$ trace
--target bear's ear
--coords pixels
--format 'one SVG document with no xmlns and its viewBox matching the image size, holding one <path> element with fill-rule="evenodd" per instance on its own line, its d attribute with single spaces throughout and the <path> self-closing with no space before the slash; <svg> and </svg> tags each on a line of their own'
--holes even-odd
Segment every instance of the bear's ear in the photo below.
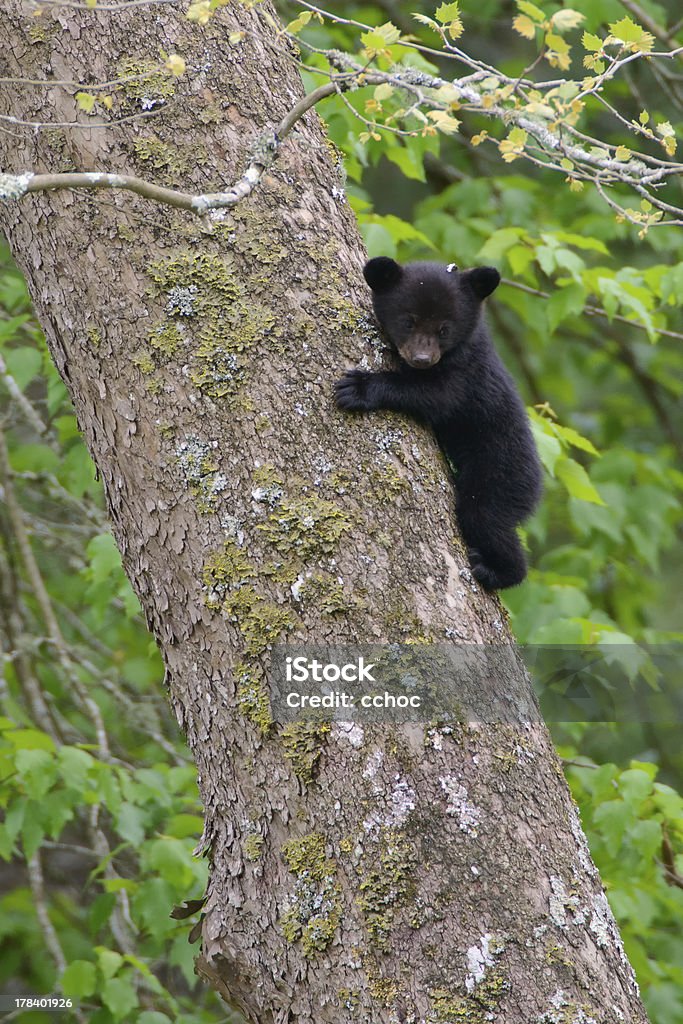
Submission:
<svg viewBox="0 0 683 1024">
<path fill-rule="evenodd" d="M 393 288 L 399 281 L 403 274 L 403 269 L 396 261 L 387 257 L 377 257 L 368 261 L 365 265 L 363 271 L 366 282 L 374 292 L 381 292 Z"/>
<path fill-rule="evenodd" d="M 461 279 L 469 284 L 477 297 L 482 300 L 488 296 L 496 289 L 500 282 L 500 275 L 497 269 L 490 267 L 477 267 L 462 274 Z"/>
</svg>

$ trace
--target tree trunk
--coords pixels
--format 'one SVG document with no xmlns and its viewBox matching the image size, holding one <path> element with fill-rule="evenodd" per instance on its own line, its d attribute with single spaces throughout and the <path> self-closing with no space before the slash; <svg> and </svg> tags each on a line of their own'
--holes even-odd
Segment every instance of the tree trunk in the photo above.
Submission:
<svg viewBox="0 0 683 1024">
<path fill-rule="evenodd" d="M 360 274 L 364 253 L 330 146 L 313 111 L 305 116 L 255 193 L 220 220 L 202 220 L 119 192 L 32 194 L 0 214 L 102 480 L 123 562 L 164 655 L 170 699 L 197 763 L 207 822 L 202 843 L 212 862 L 198 968 L 250 1021 L 267 1022 L 586 1022 L 646 1021 L 635 984 L 547 732 L 538 724 L 475 726 L 273 726 L 269 720 L 266 669 L 274 640 L 511 643 L 500 605 L 474 585 L 457 538 L 446 470 L 429 435 L 397 416 L 343 416 L 333 406 L 331 384 L 347 366 L 381 357 Z M 95 81 L 142 74 L 113 91 L 113 108 L 79 113 L 72 88 L 0 85 L 1 112 L 54 125 L 39 132 L 16 126 L 0 134 L 4 171 L 126 171 L 189 190 L 212 192 L 237 179 L 258 136 L 279 121 L 303 93 L 298 72 L 269 4 L 229 4 L 202 29 L 168 4 L 99 12 L 56 7 L 35 18 L 29 5 L 11 0 L 0 15 L 0 43 L 9 76 Z M 149 72 L 162 50 L 183 55 L 190 73 L 179 81 Z M 88 123 L 130 117 L 150 107 L 153 115 L 104 129 Z M 528 692 L 518 664 L 505 681 L 510 691 Z M 483 702 L 497 681 L 481 677 Z M 53 127 L 77 119 L 79 128 Z"/>
</svg>

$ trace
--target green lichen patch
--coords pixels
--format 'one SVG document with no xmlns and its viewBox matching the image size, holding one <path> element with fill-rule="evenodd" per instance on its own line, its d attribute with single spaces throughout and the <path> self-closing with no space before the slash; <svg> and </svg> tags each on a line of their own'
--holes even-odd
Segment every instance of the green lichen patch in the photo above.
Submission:
<svg viewBox="0 0 683 1024">
<path fill-rule="evenodd" d="M 405 606 L 396 606 L 388 611 L 384 617 L 384 621 L 386 626 L 389 640 L 396 641 L 406 644 L 422 644 L 435 642 L 433 635 L 425 632 L 423 622 L 416 616 L 412 610 Z"/>
<path fill-rule="evenodd" d="M 266 651 L 280 636 L 284 632 L 294 628 L 294 618 L 289 611 L 266 600 L 251 586 L 244 586 L 231 593 L 227 594 L 222 604 L 222 609 L 227 618 L 236 623 L 242 635 L 245 655 L 255 657 Z"/>
<path fill-rule="evenodd" d="M 362 601 L 354 595 L 346 593 L 342 585 L 334 578 L 328 574 L 314 573 L 304 581 L 298 591 L 298 598 L 305 607 L 310 606 L 319 614 L 326 616 L 333 616 L 351 612 L 362 606 Z"/>
<path fill-rule="evenodd" d="M 235 674 L 239 681 L 237 692 L 238 705 L 242 714 L 258 728 L 263 736 L 267 735 L 270 731 L 273 723 L 269 697 L 268 693 L 259 677 L 260 670 L 252 670 L 246 664 L 242 663 L 236 667 Z"/>
<path fill-rule="evenodd" d="M 283 498 L 265 523 L 259 524 L 258 528 L 277 551 L 286 556 L 295 554 L 304 559 L 332 553 L 343 533 L 351 529 L 352 523 L 349 515 L 334 503 L 311 495 L 297 500 Z"/>
<path fill-rule="evenodd" d="M 228 486 L 227 476 L 220 472 L 215 457 L 215 446 L 189 434 L 176 448 L 176 459 L 190 492 L 197 500 L 197 510 L 207 514 L 215 509 L 219 496 Z"/>
<path fill-rule="evenodd" d="M 129 101 L 145 101 L 148 106 L 154 101 L 166 100 L 175 93 L 175 78 L 164 66 L 160 60 L 127 56 L 118 62 L 117 69 L 118 77 L 130 79 L 121 84 L 117 90 Z"/>
<path fill-rule="evenodd" d="M 377 948 L 381 950 L 389 949 L 389 937 L 397 910 L 409 902 L 415 893 L 414 873 L 416 862 L 416 851 L 399 828 L 381 828 L 379 834 L 379 854 L 374 856 L 374 867 L 365 873 L 359 886 L 360 894 L 358 901 L 369 931 Z"/>
<path fill-rule="evenodd" d="M 572 961 L 568 956 L 566 950 L 561 946 L 557 944 L 551 944 L 546 947 L 545 960 L 550 965 L 561 965 L 567 967 L 572 967 Z"/>
<path fill-rule="evenodd" d="M 256 501 L 273 507 L 282 499 L 284 492 L 284 484 L 282 478 L 271 464 L 263 464 L 255 469 L 253 476 L 252 498 Z"/>
<path fill-rule="evenodd" d="M 432 990 L 429 994 L 431 1006 L 427 1019 L 431 1024 L 451 1024 L 451 1022 L 463 1022 L 463 1024 L 483 1024 L 494 1019 L 495 1014 L 505 993 L 509 990 L 509 983 L 502 973 L 497 971 L 490 973 L 464 997 L 456 995 L 445 989 Z"/>
<path fill-rule="evenodd" d="M 326 857 L 324 837 L 319 833 L 311 833 L 282 845 L 282 853 L 289 869 L 296 877 L 296 886 L 288 908 L 282 916 L 280 922 L 286 939 L 290 942 L 301 941 L 305 957 L 310 960 L 328 947 L 334 936 L 341 917 L 341 891 L 336 879 L 336 866 L 334 861 Z"/>
<path fill-rule="evenodd" d="M 291 257 L 290 250 L 278 242 L 279 235 L 282 230 L 282 217 L 259 209 L 257 216 L 249 206 L 245 205 L 232 210 L 231 218 L 224 222 L 230 233 L 228 239 L 236 252 L 245 257 L 252 264 L 266 268 L 278 265 Z M 257 270 L 253 279 L 254 283 L 279 288 L 271 269 L 259 274 Z"/>
<path fill-rule="evenodd" d="M 241 295 L 231 263 L 219 256 L 212 254 L 186 252 L 152 263 L 149 270 L 150 277 L 160 292 L 166 292 L 175 287 L 188 287 L 194 285 L 201 291 L 201 301 L 205 311 L 211 308 L 219 309 L 227 303 L 233 302 Z"/>
<path fill-rule="evenodd" d="M 211 554 L 203 566 L 203 580 L 206 592 L 205 601 L 208 607 L 221 610 L 228 620 L 236 623 L 242 635 L 245 655 L 254 658 L 261 654 L 285 631 L 292 629 L 295 623 L 294 615 L 285 608 L 270 602 L 260 595 L 249 581 L 257 577 L 257 571 L 235 542 L 228 539 L 221 550 Z"/>
<path fill-rule="evenodd" d="M 253 862 L 258 860 L 261 855 L 263 845 L 265 840 L 263 836 L 255 832 L 250 832 L 246 839 L 243 847 L 246 860 Z"/>
<path fill-rule="evenodd" d="M 175 184 L 187 173 L 192 165 L 190 154 L 182 151 L 178 145 L 166 143 L 154 135 L 149 135 L 133 142 L 133 150 L 139 162 L 157 172 L 162 172 L 157 176 L 166 183 Z"/>
<path fill-rule="evenodd" d="M 368 980 L 368 987 L 371 995 L 379 1004 L 387 1008 L 391 1008 L 398 996 L 400 990 L 397 981 L 393 978 L 387 977 L 383 975 L 377 959 L 373 952 L 355 950 L 354 952 L 362 961 L 364 971 Z"/>
<path fill-rule="evenodd" d="M 181 331 L 177 324 L 171 320 L 161 320 L 150 331 L 148 335 L 148 341 L 151 348 L 161 355 L 167 357 L 173 357 L 184 343 L 185 340 Z"/>
<path fill-rule="evenodd" d="M 337 994 L 342 1008 L 352 1013 L 356 1013 L 360 1000 L 360 994 L 358 991 L 346 988 L 343 988 L 338 990 Z"/>
<path fill-rule="evenodd" d="M 370 475 L 370 482 L 373 489 L 385 503 L 392 503 L 397 497 L 411 491 L 411 486 L 407 477 L 402 475 L 391 465 L 387 465 L 380 469 L 374 469 Z"/>
<path fill-rule="evenodd" d="M 153 373 L 155 369 L 155 364 L 152 358 L 148 352 L 144 350 L 139 350 L 132 358 L 133 365 L 137 366 L 140 371 L 145 375 L 148 375 Z"/>
<path fill-rule="evenodd" d="M 284 727 L 281 736 L 285 755 L 290 762 L 297 777 L 306 784 L 310 784 L 314 778 L 317 765 L 323 750 L 325 739 L 330 730 L 330 722 L 297 721 Z"/>
<path fill-rule="evenodd" d="M 87 329 L 86 334 L 89 343 L 92 348 L 97 351 L 100 347 L 102 343 L 102 337 L 99 328 L 92 326 Z"/>
<path fill-rule="evenodd" d="M 167 312 L 173 323 L 182 316 L 188 341 L 192 349 L 190 359 L 190 378 L 197 388 L 214 399 L 233 399 L 243 383 L 252 364 L 250 349 L 273 331 L 277 321 L 275 312 L 261 303 L 257 295 L 248 292 L 238 279 L 232 256 L 223 257 L 211 254 L 180 253 L 168 259 L 151 264 L 150 273 L 157 294 L 165 296 Z"/>
<path fill-rule="evenodd" d="M 246 556 L 236 543 L 231 540 L 225 542 L 220 550 L 212 553 L 206 561 L 203 568 L 203 582 L 209 593 L 208 603 L 210 607 L 218 607 L 231 588 L 238 587 L 255 576 L 255 570 Z"/>
<path fill-rule="evenodd" d="M 594 1009 L 586 1004 L 580 1005 L 574 1001 L 569 999 L 563 991 L 558 989 L 550 1001 L 550 1008 L 538 1018 L 538 1024 L 595 1024 L 597 1017 Z"/>
</svg>

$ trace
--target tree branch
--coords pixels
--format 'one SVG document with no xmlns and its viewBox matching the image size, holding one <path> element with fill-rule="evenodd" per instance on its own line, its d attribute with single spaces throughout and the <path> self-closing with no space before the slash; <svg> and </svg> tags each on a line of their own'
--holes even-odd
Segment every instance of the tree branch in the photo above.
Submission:
<svg viewBox="0 0 683 1024">
<path fill-rule="evenodd" d="M 61 189 L 120 189 L 129 191 L 160 203 L 202 215 L 211 211 L 233 206 L 249 195 L 261 180 L 262 176 L 278 154 L 281 144 L 295 125 L 305 113 L 323 99 L 350 87 L 351 82 L 357 75 L 336 76 L 301 99 L 289 112 L 274 131 L 269 131 L 259 138 L 252 149 L 250 162 L 241 178 L 228 191 L 198 195 L 164 187 L 131 175 L 94 172 L 77 172 L 38 174 L 27 172 L 21 175 L 0 174 L 0 200 L 17 200 L 30 193 Z"/>
</svg>

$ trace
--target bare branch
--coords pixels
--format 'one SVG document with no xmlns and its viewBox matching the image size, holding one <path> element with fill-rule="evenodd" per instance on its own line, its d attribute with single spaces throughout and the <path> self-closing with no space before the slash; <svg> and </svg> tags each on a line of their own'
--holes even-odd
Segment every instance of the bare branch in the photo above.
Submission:
<svg viewBox="0 0 683 1024">
<path fill-rule="evenodd" d="M 249 195 L 260 181 L 263 174 L 277 156 L 281 143 L 304 114 L 322 99 L 348 88 L 352 77 L 348 75 L 336 77 L 301 99 L 285 117 L 276 129 L 260 137 L 252 150 L 250 163 L 242 176 L 229 190 L 218 193 L 198 195 L 164 187 L 130 175 L 89 172 L 38 174 L 27 172 L 21 175 L 0 174 L 0 200 L 17 200 L 29 193 L 61 189 L 116 189 L 127 190 L 160 203 L 202 215 L 208 212 L 233 206 Z"/>
</svg>

